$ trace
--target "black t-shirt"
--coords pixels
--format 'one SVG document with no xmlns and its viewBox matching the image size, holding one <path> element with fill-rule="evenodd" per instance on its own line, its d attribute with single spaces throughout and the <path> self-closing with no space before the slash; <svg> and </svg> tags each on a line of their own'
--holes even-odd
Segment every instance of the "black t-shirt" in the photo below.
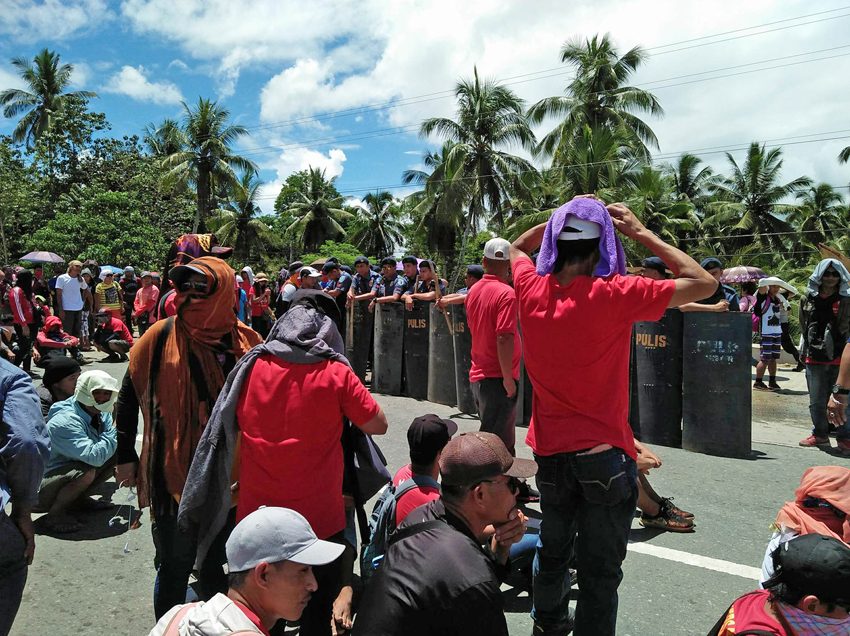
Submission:
<svg viewBox="0 0 850 636">
<path fill-rule="evenodd" d="M 138 291 L 141 285 L 139 280 L 135 277 L 131 279 L 127 279 L 124 277 L 119 278 L 119 284 L 122 290 L 124 303 L 129 304 L 133 304 Z"/>
</svg>

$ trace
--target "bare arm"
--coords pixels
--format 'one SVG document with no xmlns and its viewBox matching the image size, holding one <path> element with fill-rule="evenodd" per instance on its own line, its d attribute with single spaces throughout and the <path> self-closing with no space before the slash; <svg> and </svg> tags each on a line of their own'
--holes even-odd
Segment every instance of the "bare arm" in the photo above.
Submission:
<svg viewBox="0 0 850 636">
<path fill-rule="evenodd" d="M 690 312 L 724 312 L 728 311 L 729 302 L 725 300 L 721 300 L 714 304 L 709 304 L 707 305 L 694 302 L 688 303 L 678 306 L 679 311 L 687 313 Z"/>
<path fill-rule="evenodd" d="M 385 414 L 381 408 L 377 415 L 359 427 L 364 433 L 371 435 L 383 435 L 388 430 L 388 422 Z"/>
<path fill-rule="evenodd" d="M 646 229 L 633 213 L 624 205 L 619 203 L 606 206 L 615 228 L 624 235 L 638 242 L 655 255 L 661 258 L 678 277 L 675 281 L 676 289 L 667 307 L 675 307 L 711 296 L 717 286 L 717 281 L 709 274 L 692 258 L 680 250 L 662 241 L 658 236 Z"/>
<path fill-rule="evenodd" d="M 497 336 L 497 355 L 499 362 L 504 388 L 508 398 L 512 398 L 516 396 L 517 391 L 516 380 L 513 375 L 514 334 L 504 333 Z"/>
<path fill-rule="evenodd" d="M 542 242 L 547 223 L 543 223 L 525 232 L 512 243 L 510 251 L 510 259 L 512 267 L 516 260 L 522 257 L 528 257 L 535 249 L 539 248 Z"/>
<path fill-rule="evenodd" d="M 438 306 L 443 307 L 449 305 L 461 305 L 465 304 L 466 298 L 466 294 L 456 294 L 443 295 L 437 302 Z"/>
<path fill-rule="evenodd" d="M 831 423 L 839 426 L 844 424 L 847 420 L 846 413 L 848 396 L 831 394 L 827 406 L 829 419 Z M 845 345 L 841 359 L 838 377 L 835 383 L 843 388 L 850 388 L 850 346 Z"/>
</svg>

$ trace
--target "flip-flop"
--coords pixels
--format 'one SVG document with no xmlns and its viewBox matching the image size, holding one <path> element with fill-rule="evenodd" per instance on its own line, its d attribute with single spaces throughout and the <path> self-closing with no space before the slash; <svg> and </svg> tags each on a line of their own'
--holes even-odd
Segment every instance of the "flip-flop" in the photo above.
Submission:
<svg viewBox="0 0 850 636">
<path fill-rule="evenodd" d="M 95 512 L 99 511 L 110 510 L 114 508 L 114 504 L 108 501 L 92 499 L 93 498 L 87 496 L 79 498 L 73 505 L 73 509 L 86 512 Z"/>
<path fill-rule="evenodd" d="M 64 514 L 52 516 L 49 514 L 42 518 L 41 522 L 45 527 L 49 531 L 56 534 L 66 534 L 76 532 L 80 530 L 83 526 L 78 521 L 69 515 Z"/>
</svg>

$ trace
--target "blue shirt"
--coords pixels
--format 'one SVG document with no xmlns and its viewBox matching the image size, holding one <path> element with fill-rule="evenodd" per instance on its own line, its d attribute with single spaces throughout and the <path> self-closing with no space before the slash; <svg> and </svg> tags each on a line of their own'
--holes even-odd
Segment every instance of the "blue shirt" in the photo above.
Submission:
<svg viewBox="0 0 850 636">
<path fill-rule="evenodd" d="M 237 290 L 238 294 L 238 309 L 237 316 L 238 320 L 247 325 L 247 292 L 243 289 L 240 288 Z"/>
<path fill-rule="evenodd" d="M 388 281 L 383 277 L 381 277 L 375 282 L 374 289 L 378 298 L 394 295 L 396 293 L 402 294 L 407 284 L 407 280 L 404 275 L 398 274 L 396 277 Z"/>
<path fill-rule="evenodd" d="M 2 425 L 0 437 L 0 512 L 11 499 L 24 505 L 33 505 L 37 500 L 38 491 L 50 451 L 49 439 L 41 413 L 40 401 L 32 382 L 27 374 L 4 359 L 0 359 L 0 411 L 2 415 Z"/>
<path fill-rule="evenodd" d="M 352 287 L 355 295 L 360 295 L 368 293 L 372 291 L 376 283 L 381 276 L 375 272 L 371 272 L 367 277 L 363 277 L 357 272 L 352 278 Z"/>
<path fill-rule="evenodd" d="M 341 296 L 344 298 L 348 291 L 351 287 L 353 282 L 352 276 L 346 272 L 340 271 L 340 277 L 336 280 L 329 280 L 328 285 L 324 288 L 328 291 L 339 289 L 342 291 Z"/>
<path fill-rule="evenodd" d="M 113 455 L 117 447 L 117 434 L 110 413 L 99 413 L 100 425 L 97 429 L 92 424 L 92 417 L 73 396 L 51 406 L 48 416 L 47 428 L 50 436 L 51 446 L 50 458 L 47 467 L 48 472 L 72 462 L 81 462 L 96 467 L 103 466 Z"/>
</svg>

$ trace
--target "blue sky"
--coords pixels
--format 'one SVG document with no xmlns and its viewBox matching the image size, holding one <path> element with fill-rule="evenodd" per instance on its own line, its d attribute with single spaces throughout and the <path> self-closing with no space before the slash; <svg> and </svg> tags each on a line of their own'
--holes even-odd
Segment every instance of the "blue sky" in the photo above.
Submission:
<svg viewBox="0 0 850 636">
<path fill-rule="evenodd" d="M 476 65 L 483 76 L 508 79 L 512 89 L 529 103 L 560 93 L 570 77 L 557 55 L 565 40 L 609 31 L 622 50 L 638 44 L 650 48 L 651 58 L 635 77 L 635 83 L 655 91 L 666 111 L 664 118 L 650 121 L 660 140 L 662 157 L 698 148 L 707 162 L 724 171 L 727 161 L 719 149 L 740 147 L 755 139 L 786 146 L 784 175 L 788 180 L 802 174 L 842 187 L 850 181 L 850 166 L 840 166 L 834 158 L 850 141 L 847 107 L 850 102 L 850 11 L 840 3 L 770 2 L 764 0 L 700 2 L 664 0 L 523 3 L 510 0 L 414 0 L 304 3 L 287 0 L 127 0 L 123 2 L 0 0 L 0 88 L 20 85 L 8 60 L 16 56 L 30 57 L 46 46 L 75 66 L 75 86 L 99 92 L 91 107 L 106 113 L 116 135 L 140 134 L 146 124 L 182 115 L 181 98 L 191 103 L 201 96 L 219 99 L 252 134 L 240 143 L 242 152 L 258 163 L 265 183 L 260 206 L 268 213 L 285 175 L 311 165 L 324 167 L 345 194 L 358 197 L 379 186 L 404 195 L 400 173 L 420 166 L 421 154 L 440 141 L 419 139 L 417 127 L 424 117 L 453 115 L 450 89 Z M 0 118 L 0 133 L 10 132 L 14 122 Z M 391 103 L 394 107 L 362 110 L 370 105 Z M 548 121 L 536 131 L 543 135 L 552 125 Z"/>
</svg>

